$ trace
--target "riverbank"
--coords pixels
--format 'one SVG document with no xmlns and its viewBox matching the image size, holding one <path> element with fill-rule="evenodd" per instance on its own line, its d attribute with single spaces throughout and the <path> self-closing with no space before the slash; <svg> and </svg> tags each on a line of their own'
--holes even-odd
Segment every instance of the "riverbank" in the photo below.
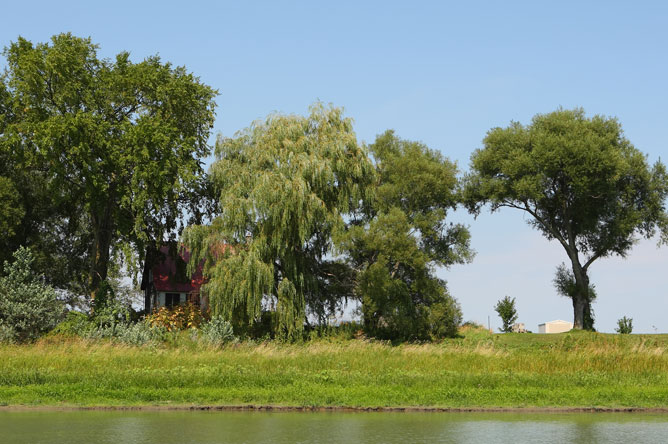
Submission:
<svg viewBox="0 0 668 444">
<path fill-rule="evenodd" d="M 406 344 L 397 346 L 362 340 L 336 341 L 319 340 L 303 344 L 247 343 L 231 345 L 218 349 L 181 345 L 148 348 L 123 346 L 100 341 L 92 342 L 76 339 L 51 338 L 31 345 L 0 346 L 0 405 L 12 406 L 229 409 L 317 409 L 452 410 L 463 411 L 501 409 L 595 409 L 622 411 L 632 409 L 664 409 L 668 407 L 668 337 L 664 335 L 612 335 L 580 332 L 555 335 L 517 334 L 497 335 L 471 330 L 463 332 L 463 337 L 438 344 Z"/>
</svg>

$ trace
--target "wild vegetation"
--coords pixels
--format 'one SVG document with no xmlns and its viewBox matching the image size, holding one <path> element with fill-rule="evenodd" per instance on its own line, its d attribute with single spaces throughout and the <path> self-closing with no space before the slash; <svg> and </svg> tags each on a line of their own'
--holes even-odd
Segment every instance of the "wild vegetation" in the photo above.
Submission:
<svg viewBox="0 0 668 444">
<path fill-rule="evenodd" d="M 31 345 L 0 346 L 0 403 L 12 405 L 139 405 L 229 405 L 344 406 L 363 407 L 388 406 L 495 407 L 507 406 L 570 407 L 664 407 L 668 394 L 668 338 L 664 335 L 621 335 L 581 332 L 551 335 L 523 334 L 491 334 L 483 328 L 467 327 L 460 331 L 460 337 L 437 343 L 417 343 L 394 346 L 384 341 L 350 340 L 347 331 L 332 332 L 325 338 L 296 343 L 268 342 L 243 342 L 218 348 L 194 340 L 188 332 L 173 334 L 166 342 L 149 348 L 121 345 L 105 340 L 65 339 L 51 335 Z"/>
</svg>

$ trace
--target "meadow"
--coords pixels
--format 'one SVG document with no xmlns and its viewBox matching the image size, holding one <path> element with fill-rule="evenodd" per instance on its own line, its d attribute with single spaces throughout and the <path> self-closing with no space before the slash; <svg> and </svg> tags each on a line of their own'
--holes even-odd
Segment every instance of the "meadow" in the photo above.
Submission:
<svg viewBox="0 0 668 444">
<path fill-rule="evenodd" d="M 262 405 L 308 407 L 342 406 L 359 408 L 370 407 L 439 407 L 462 408 L 523 407 L 631 407 L 660 408 L 668 406 L 668 335 L 620 335 L 580 332 L 551 335 L 525 334 L 491 334 L 484 329 L 462 329 L 460 337 L 435 343 L 393 345 L 388 343 L 361 339 L 323 338 L 296 344 L 273 342 L 243 342 L 216 348 L 190 342 L 185 338 L 156 346 L 135 347 L 97 340 L 51 336 L 30 345 L 0 345 L 0 404 L 8 406 L 221 406 Z"/>
</svg>

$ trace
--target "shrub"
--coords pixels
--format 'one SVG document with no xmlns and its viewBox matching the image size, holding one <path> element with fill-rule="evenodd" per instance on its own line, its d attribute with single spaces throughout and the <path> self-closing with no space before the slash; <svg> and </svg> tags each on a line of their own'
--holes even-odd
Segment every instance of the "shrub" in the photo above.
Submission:
<svg viewBox="0 0 668 444">
<path fill-rule="evenodd" d="M 138 314 L 132 307 L 128 295 L 123 295 L 124 288 L 119 287 L 118 283 L 108 280 L 106 280 L 101 283 L 99 292 L 92 304 L 92 320 L 97 326 L 102 327 L 112 326 L 119 323 L 123 323 L 127 324 L 138 320 Z"/>
<path fill-rule="evenodd" d="M 172 308 L 161 307 L 146 318 L 146 322 L 151 326 L 156 327 L 163 327 L 168 331 L 172 331 L 191 328 L 196 329 L 202 324 L 205 319 L 204 314 L 198 305 L 188 303 Z"/>
<path fill-rule="evenodd" d="M 219 346 L 223 344 L 234 340 L 235 339 L 232 326 L 230 323 L 219 316 L 214 316 L 210 321 L 202 325 L 200 332 L 200 338 L 207 343 L 211 345 L 215 345 Z"/>
<path fill-rule="evenodd" d="M 510 298 L 509 296 L 505 296 L 503 299 L 498 301 L 494 308 L 498 314 L 502 321 L 503 325 L 499 330 L 507 333 L 512 331 L 512 326 L 516 321 L 518 317 L 517 312 L 515 306 L 515 298 Z"/>
<path fill-rule="evenodd" d="M 154 344 L 163 341 L 166 333 L 166 329 L 162 327 L 152 327 L 144 322 L 138 322 L 129 324 L 121 323 L 110 326 L 102 326 L 89 331 L 85 336 L 90 339 L 108 339 L 134 346 L 139 346 L 149 344 Z"/>
<path fill-rule="evenodd" d="M 69 311 L 66 315 L 65 319 L 57 325 L 52 331 L 52 333 L 67 336 L 84 336 L 93 329 L 96 327 L 89 316 L 84 313 L 73 311 Z"/>
<path fill-rule="evenodd" d="M 631 318 L 627 318 L 625 315 L 624 317 L 620 319 L 617 321 L 618 327 L 615 329 L 617 333 L 622 334 L 628 334 L 632 333 L 633 327 L 633 319 Z"/>
<path fill-rule="evenodd" d="M 459 327 L 462 321 L 462 313 L 460 307 L 455 298 L 447 297 L 438 302 L 432 306 L 429 315 L 433 339 L 434 338 L 456 337 L 458 333 Z"/>
<path fill-rule="evenodd" d="M 4 326 L 5 334 L 12 328 L 15 339 L 19 341 L 33 340 L 54 327 L 62 317 L 64 310 L 64 304 L 59 300 L 55 291 L 52 287 L 45 285 L 31 269 L 34 259 L 31 251 L 21 246 L 13 255 L 14 263 L 5 262 L 4 267 L 5 276 L 0 278 L 0 320 Z"/>
<path fill-rule="evenodd" d="M 8 343 L 10 344 L 15 342 L 17 336 L 16 332 L 12 326 L 6 325 L 0 321 L 0 343 Z"/>
</svg>

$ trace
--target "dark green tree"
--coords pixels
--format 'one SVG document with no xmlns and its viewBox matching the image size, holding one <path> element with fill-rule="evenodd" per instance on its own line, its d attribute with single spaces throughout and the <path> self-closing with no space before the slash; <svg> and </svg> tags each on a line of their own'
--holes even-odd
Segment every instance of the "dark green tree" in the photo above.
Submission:
<svg viewBox="0 0 668 444">
<path fill-rule="evenodd" d="M 515 298 L 510 298 L 509 296 L 505 296 L 504 298 L 498 301 L 494 308 L 497 313 L 502 320 L 503 326 L 499 330 L 506 333 L 512 332 L 512 326 L 516 321 L 518 317 L 515 305 Z"/>
<path fill-rule="evenodd" d="M 484 140 L 484 148 L 474 151 L 471 160 L 471 172 L 467 179 L 465 194 L 470 210 L 477 215 L 484 204 L 490 204 L 492 212 L 506 206 L 521 210 L 532 216 L 528 222 L 550 240 L 556 239 L 563 247 L 570 260 L 576 287 L 573 299 L 575 329 L 594 328 L 584 315 L 590 310 L 588 268 L 598 259 L 613 255 L 626 256 L 639 236 L 650 238 L 659 230 L 668 238 L 668 216 L 665 205 L 668 194 L 668 177 L 665 166 L 659 162 L 650 167 L 645 156 L 624 137 L 620 123 L 615 119 L 601 116 L 587 117 L 582 109 L 560 111 L 535 116 L 529 126 L 514 122 L 508 127 L 491 129 Z"/>
<path fill-rule="evenodd" d="M 348 255 L 351 265 L 358 273 L 356 293 L 361 302 L 366 333 L 381 338 L 403 340 L 422 339 L 455 335 L 461 319 L 461 312 L 457 303 L 447 290 L 446 283 L 435 276 L 435 267 L 467 262 L 472 258 L 469 242 L 469 232 L 465 226 L 445 222 L 447 212 L 457 207 L 458 199 L 457 166 L 423 144 L 400 139 L 390 130 L 378 137 L 370 147 L 375 163 L 377 180 L 372 194 L 352 220 L 341 242 L 342 248 Z"/>
<path fill-rule="evenodd" d="M 93 298 L 107 276 L 110 262 L 115 251 L 132 249 L 140 262 L 148 246 L 175 237 L 186 213 L 196 216 L 200 214 L 199 193 L 205 186 L 201 159 L 209 153 L 207 141 L 214 118 L 214 90 L 203 84 L 183 67 L 174 67 L 154 56 L 134 64 L 127 52 L 120 53 L 112 60 L 98 58 L 96 45 L 89 40 L 62 33 L 53 37 L 50 43 L 33 44 L 21 37 L 3 52 L 8 61 L 0 95 L 7 113 L 1 124 L 0 151 L 9 155 L 16 167 L 41 179 L 30 182 L 38 193 L 47 193 L 53 205 L 44 209 L 44 225 L 58 231 L 58 236 L 78 254 L 72 256 L 85 270 L 87 290 Z"/>
<path fill-rule="evenodd" d="M 339 306 L 343 298 L 350 294 L 349 271 L 345 264 L 332 258 L 332 235 L 344 228 L 346 215 L 355 210 L 364 199 L 367 185 L 373 180 L 374 172 L 365 148 L 358 145 L 350 119 L 343 117 L 341 109 L 315 104 L 307 117 L 291 115 L 272 115 L 263 122 L 256 122 L 233 138 L 219 137 L 216 146 L 216 159 L 211 169 L 211 176 L 219 195 L 219 214 L 210 225 L 189 227 L 184 233 L 183 241 L 192 251 L 191 267 L 205 259 L 204 273 L 209 279 L 204 289 L 209 295 L 212 312 L 232 322 L 237 331 L 246 329 L 259 320 L 263 309 L 275 311 L 273 330 L 275 335 L 288 338 L 299 336 L 309 313 L 323 318 L 327 312 Z"/>
</svg>

